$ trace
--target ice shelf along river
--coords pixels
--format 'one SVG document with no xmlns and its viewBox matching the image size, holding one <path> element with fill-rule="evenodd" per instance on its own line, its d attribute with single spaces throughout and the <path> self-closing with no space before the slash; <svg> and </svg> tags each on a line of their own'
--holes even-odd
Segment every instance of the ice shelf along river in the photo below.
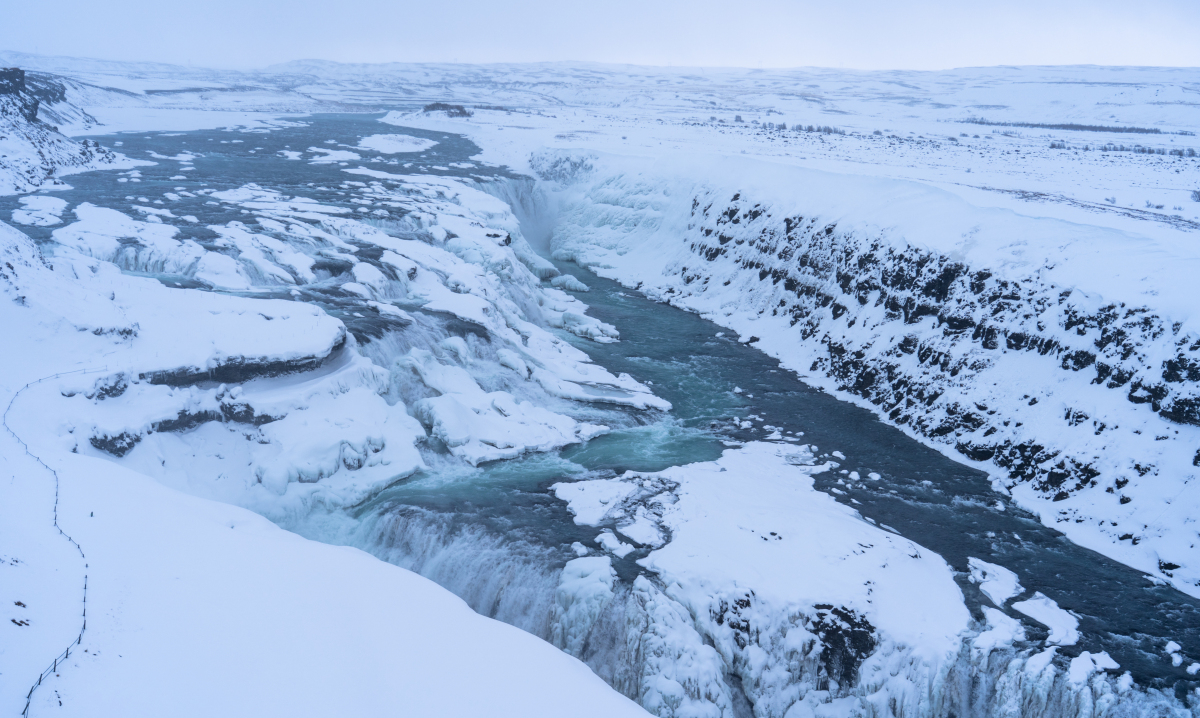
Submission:
<svg viewBox="0 0 1200 718">
<path fill-rule="evenodd" d="M 670 413 L 590 405 L 554 408 L 578 419 L 609 425 L 613 432 L 568 448 L 472 467 L 431 446 L 423 450 L 429 468 L 394 484 L 352 509 L 324 510 L 289 519 L 286 527 L 316 540 L 355 545 L 434 580 L 463 597 L 476 610 L 546 637 L 560 569 L 576 556 L 575 541 L 595 550 L 596 527 L 580 526 L 548 487 L 557 482 L 617 476 L 627 470 L 650 471 L 719 457 L 726 447 L 771 436 L 817 446 L 817 457 L 838 462 L 837 470 L 816 474 L 816 486 L 878 524 L 940 554 L 953 567 L 971 612 L 981 618 L 981 605 L 991 605 L 969 577 L 969 556 L 1012 569 L 1029 595 L 1038 590 L 1079 617 L 1080 642 L 1061 651 L 1063 655 L 1105 651 L 1139 682 L 1185 693 L 1200 684 L 1162 653 L 1163 642 L 1174 639 L 1189 655 L 1200 655 L 1200 602 L 1068 540 L 994 491 L 986 474 L 958 463 L 880 421 L 869 411 L 817 390 L 758 350 L 703 318 L 661 303 L 579 267 L 558 263 L 558 268 L 581 279 L 591 290 L 579 296 L 593 317 L 617 327 L 621 341 L 604 344 L 557 332 L 613 374 L 626 372 L 674 405 Z M 360 205 L 344 168 L 362 165 L 369 153 L 357 147 L 362 137 L 392 132 L 437 141 L 433 149 L 383 157 L 365 166 L 398 174 L 438 175 L 484 182 L 517 181 L 515 173 L 471 161 L 478 148 L 463 137 L 379 124 L 377 115 L 314 115 L 268 132 L 216 130 L 175 133 L 142 132 L 92 138 L 133 158 L 157 161 L 133 172 L 93 172 L 65 178 L 73 188 L 51 193 L 69 203 L 59 226 L 21 228 L 40 242 L 50 241 L 51 230 L 73 222 L 73 208 L 83 201 L 130 214 L 132 204 L 157 209 L 154 200 L 176 192 L 168 210 L 197 221 L 173 222 L 181 234 L 203 244 L 216 237 L 206 226 L 237 220 L 253 225 L 253 216 L 234 205 L 214 203 L 196 190 L 229 190 L 249 184 L 358 211 Z M 314 302 L 345 322 L 369 358 L 381 342 L 405 343 L 404 330 L 381 325 L 376 314 L 363 315 L 353 302 L 306 289 L 268 295 Z M 635 562 L 649 551 L 642 547 L 613 562 L 621 582 L 630 583 L 643 569 Z M 1023 624 L 1030 642 L 1046 638 L 1047 628 L 1007 608 Z M 438 331 L 464 336 L 476 330 L 469 323 L 444 321 Z M 205 288 L 193 279 L 159 274 L 166 285 Z M 0 198 L 0 215 L 20 208 L 17 197 Z M 603 655 L 583 656 L 604 677 Z"/>
</svg>

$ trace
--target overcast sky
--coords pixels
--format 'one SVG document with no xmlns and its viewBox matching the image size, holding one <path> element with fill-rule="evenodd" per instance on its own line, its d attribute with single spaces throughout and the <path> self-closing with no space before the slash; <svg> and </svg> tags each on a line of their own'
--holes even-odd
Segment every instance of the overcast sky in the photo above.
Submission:
<svg viewBox="0 0 1200 718">
<path fill-rule="evenodd" d="M 1110 64 L 1200 66 L 1200 0 L 865 0 L 511 0 L 505 3 L 482 0 L 189 0 L 0 0 L 0 49 L 121 60 L 147 60 L 215 67 L 253 68 L 295 59 L 319 58 L 347 62 L 515 62 L 572 60 L 660 65 L 770 67 L 820 66 L 871 69 L 929 69 L 1002 64 Z"/>
</svg>

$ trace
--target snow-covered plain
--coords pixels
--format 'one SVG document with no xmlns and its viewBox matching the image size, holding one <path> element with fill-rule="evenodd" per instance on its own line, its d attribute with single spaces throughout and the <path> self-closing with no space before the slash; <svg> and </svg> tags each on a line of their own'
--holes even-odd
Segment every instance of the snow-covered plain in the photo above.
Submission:
<svg viewBox="0 0 1200 718">
<path fill-rule="evenodd" d="M 294 645 L 286 627 L 358 619 L 355 628 L 306 629 L 319 656 L 288 647 L 297 664 L 365 665 L 356 711 L 446 692 L 460 704 L 428 704 L 430 712 L 472 712 L 486 699 L 524 713 L 634 710 L 571 660 L 466 612 L 457 600 L 397 568 L 291 537 L 238 510 L 167 492 L 144 478 L 280 520 L 356 504 L 425 466 L 430 445 L 470 466 L 587 441 L 608 428 L 569 416 L 568 401 L 669 411 L 648 385 L 599 367 L 555 330 L 596 342 L 618 341 L 620 329 L 588 316 L 581 283 L 538 255 L 552 253 L 726 326 L 816 384 L 873 409 L 917 438 L 993 473 L 996 487 L 1078 542 L 1198 595 L 1194 524 L 1199 342 L 1190 287 L 1200 215 L 1194 92 L 1200 83 L 1194 70 L 1120 68 L 998 68 L 929 73 L 695 71 L 577 66 L 340 66 L 309 61 L 245 74 L 4 55 L 63 80 L 58 111 L 81 132 L 110 116 L 113 129 L 164 130 L 237 125 L 248 133 L 299 123 L 284 111 L 408 106 L 434 100 L 486 104 L 467 119 L 401 109 L 383 117 L 389 128 L 351 145 L 308 148 L 308 162 L 341 167 L 361 212 L 253 183 L 204 195 L 254 219 L 209 226 L 217 241 L 187 239 L 170 210 L 139 204 L 135 213 L 81 203 L 69 213 L 40 194 L 12 212 L 17 225 L 54 228 L 41 253 L 3 226 L 6 253 L 17 258 L 6 315 L 33 341 L 5 363 L 8 398 L 26 382 L 76 367 L 102 371 L 51 378 L 19 394 L 8 425 L 61 476 L 64 527 L 89 551 L 88 577 L 139 595 L 96 593 L 113 607 L 79 646 L 100 657 L 60 676 L 63 707 L 136 695 L 150 714 L 162 698 L 256 671 L 250 664 L 194 660 L 121 666 L 127 631 L 156 637 L 136 645 L 148 656 L 183 642 L 203 658 L 223 642 Z M 1188 714 L 1187 699 L 1137 688 L 1107 653 L 1060 654 L 1078 641 L 1077 619 L 1003 567 L 972 558 L 970 578 L 996 606 L 972 618 L 952 571 L 940 557 L 811 488 L 822 466 L 803 444 L 775 433 L 713 461 L 554 486 L 579 523 L 600 529 L 593 554 L 566 563 L 554 597 L 552 642 L 581 657 L 608 640 L 632 672 L 610 681 L 656 715 L 735 715 L 750 701 L 757 716 Z M 448 607 L 443 624 L 539 662 L 535 678 L 479 668 L 510 693 L 462 692 L 426 677 L 381 693 L 388 644 L 437 642 L 432 633 L 370 633 L 420 601 Z M 0 675 L 35 671 L 78 631 L 67 595 L 81 569 L 48 523 L 23 512 L 3 550 L 31 570 L 11 586 L 40 598 L 36 622 L 14 628 L 25 650 L 5 651 Z M 483 149 L 469 164 L 503 164 L 535 178 L 492 182 L 379 169 L 367 155 L 424 152 L 432 141 L 402 134 L 405 126 L 467 135 Z M 185 585 L 224 585 L 232 596 L 277 595 L 268 619 L 220 608 L 175 641 L 178 616 L 206 610 L 196 591 L 167 614 L 171 572 Z M 339 319 L 310 303 L 351 308 L 417 339 L 363 346 Z M 7 449 L 18 503 L 52 502 L 48 472 Z M 287 661 L 256 683 L 240 679 L 238 709 L 267 714 L 262 685 L 285 680 Z M 345 589 L 318 606 L 327 574 L 341 571 L 347 584 L 404 594 L 393 603 Z M 296 696 L 296 712 L 341 711 L 317 683 Z M 633 583 L 622 583 L 614 566 L 637 546 L 649 550 Z M 451 638 L 419 676 L 443 675 L 463 644 Z M 213 291 L 173 289 L 119 272 L 185 277 Z M 1031 643 L 1010 609 L 1050 629 L 1047 640 Z M 148 522 L 178 515 L 151 556 Z M 166 555 L 192 555 L 198 542 L 223 548 L 177 567 Z M 1157 134 L 1062 128 L 1065 124 L 1155 128 Z M 279 573 L 221 569 L 249 563 L 248 551 Z M 270 558 L 327 569 L 288 571 Z M 450 320 L 478 328 L 474 334 L 447 332 Z M 47 548 L 7 549 L 41 535 Z M 157 693 L 134 685 L 152 670 Z M 197 712 L 231 709 L 198 701 Z"/>
</svg>

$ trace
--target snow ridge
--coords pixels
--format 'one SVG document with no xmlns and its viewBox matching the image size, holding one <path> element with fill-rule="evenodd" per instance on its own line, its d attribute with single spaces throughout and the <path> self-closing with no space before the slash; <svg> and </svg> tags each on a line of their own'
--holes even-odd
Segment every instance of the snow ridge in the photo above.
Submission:
<svg viewBox="0 0 1200 718">
<path fill-rule="evenodd" d="M 187 313 L 197 334 L 238 338 L 201 350 L 189 342 L 116 368 L 96 382 L 67 378 L 37 393 L 54 411 L 42 418 L 47 436 L 57 436 L 63 451 L 106 456 L 170 485 L 280 519 L 314 505 L 351 505 L 394 480 L 426 467 L 420 452 L 441 448 L 472 465 L 585 441 L 609 430 L 605 425 L 569 418 L 565 401 L 665 410 L 671 407 L 629 376 L 614 376 L 547 329 L 556 327 L 596 341 L 617 341 L 616 329 L 585 315 L 588 307 L 563 290 L 544 286 L 531 270 L 549 266 L 531 250 L 507 206 L 478 189 L 449 180 L 392 175 L 370 183 L 347 181 L 345 186 L 405 212 L 398 220 L 351 219 L 345 209 L 248 185 L 207 195 L 254 213 L 253 224 L 236 221 L 210 227 L 219 237 L 207 249 L 153 215 L 140 220 L 119 211 L 83 203 L 74 208 L 75 222 L 55 230 L 44 249 L 59 269 L 83 278 L 109 268 L 192 279 L 217 291 L 169 290 L 154 281 L 124 280 L 134 295 L 162 295 L 179 323 Z M 156 343 L 179 329 L 162 325 L 171 319 L 139 304 L 116 333 L 140 344 L 147 336 Z M 265 296 L 249 302 L 221 290 L 257 291 Z M 339 311 L 348 326 L 308 301 Z"/>
</svg>

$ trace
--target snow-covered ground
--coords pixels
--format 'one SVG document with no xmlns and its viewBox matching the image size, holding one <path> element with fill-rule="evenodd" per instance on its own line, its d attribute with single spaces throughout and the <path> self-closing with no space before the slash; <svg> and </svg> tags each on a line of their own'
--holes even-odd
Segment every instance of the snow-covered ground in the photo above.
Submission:
<svg viewBox="0 0 1200 718">
<path fill-rule="evenodd" d="M 644 69 L 590 66 L 345 66 L 307 61 L 245 74 L 0 54 L 61 88 L 55 107 L 74 133 L 236 127 L 255 133 L 296 124 L 285 112 L 398 107 L 356 145 L 298 148 L 280 156 L 340 168 L 358 211 L 255 183 L 189 194 L 247 217 L 208 227 L 218 239 L 201 244 L 180 228 L 196 221 L 137 197 L 132 211 L 30 195 L 11 221 L 51 232 L 42 250 L 0 224 L 8 262 L 4 323 L 27 340 L 4 353 L 10 506 L 12 514 L 0 548 L 13 580 L 0 582 L 33 620 L 5 624 L 3 700 L 23 704 L 7 677 L 35 673 L 78 634 L 78 583 L 87 575 L 90 624 L 66 671 L 36 692 L 35 712 L 52 704 L 94 715 L 109 705 L 148 715 L 182 694 L 196 713 L 373 712 L 408 701 L 419 712 L 605 713 L 637 710 L 572 659 L 525 635 L 473 615 L 449 593 L 372 558 L 288 536 L 238 506 L 277 520 L 357 504 L 423 468 L 430 449 L 472 466 L 584 442 L 610 429 L 570 408 L 578 403 L 670 411 L 650 387 L 597 365 L 555 331 L 599 343 L 619 340 L 619 329 L 586 315 L 586 286 L 537 254 L 553 254 L 725 325 L 813 383 L 873 409 L 917 438 L 993 473 L 996 487 L 1077 542 L 1200 596 L 1193 484 L 1200 447 L 1200 335 L 1192 289 L 1200 218 L 1197 71 L 1147 68 L 997 68 L 928 73 Z M 720 460 L 554 486 L 580 525 L 596 527 L 595 549 L 579 544 L 555 591 L 552 641 L 573 656 L 594 655 L 604 640 L 630 672 L 610 681 L 656 715 L 735 715 L 749 699 L 757 716 L 1116 715 L 1188 709 L 1167 694 L 1137 689 L 1107 653 L 1055 657 L 1078 641 L 1078 619 L 1001 566 L 972 558 L 970 576 L 994 605 L 973 619 L 947 562 L 813 488 L 813 476 L 827 469 L 805 445 L 777 436 L 729 450 Z M 470 163 L 503 165 L 535 178 L 478 182 L 395 166 L 435 145 L 406 126 L 466 135 L 482 148 Z M 409 338 L 361 344 L 330 308 Z M 427 100 L 479 105 L 468 118 L 415 110 Z M 642 575 L 623 586 L 613 565 L 638 545 Z M 13 192 L 93 165 L 65 158 Z M 322 678 L 268 704 L 301 666 Z M 186 278 L 211 291 L 173 289 L 130 273 Z M 1051 629 L 1034 645 L 1009 609 Z M 53 528 L 55 470 L 60 525 L 86 551 L 86 560 Z M 197 155 L 154 156 L 188 171 Z"/>
</svg>

